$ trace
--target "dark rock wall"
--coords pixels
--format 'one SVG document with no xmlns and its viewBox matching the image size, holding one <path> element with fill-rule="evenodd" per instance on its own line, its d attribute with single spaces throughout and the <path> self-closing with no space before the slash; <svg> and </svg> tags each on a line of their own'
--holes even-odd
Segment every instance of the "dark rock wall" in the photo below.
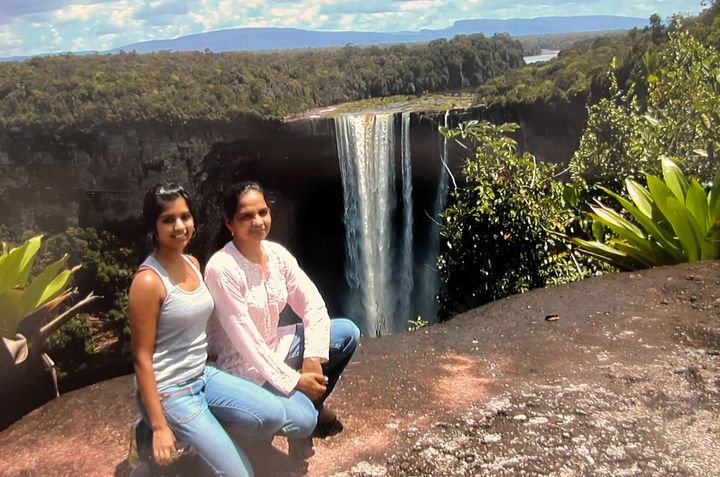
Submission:
<svg viewBox="0 0 720 477">
<path fill-rule="evenodd" d="M 0 133 L 0 205 L 5 212 L 0 223 L 11 229 L 23 230 L 37 228 L 46 231 L 62 230 L 68 218 L 76 217 L 84 225 L 98 225 L 107 221 L 120 220 L 137 214 L 144 191 L 160 180 L 173 180 L 187 185 L 197 171 L 202 159 L 213 144 L 230 140 L 236 134 L 226 125 L 201 125 L 173 128 L 155 124 L 120 126 L 115 130 L 102 130 L 91 133 L 61 132 L 51 135 L 26 131 L 22 134 Z M 252 121 L 237 126 L 251 133 L 258 129 Z"/>
<path fill-rule="evenodd" d="M 212 251 L 216 231 L 222 226 L 218 204 L 223 186 L 241 180 L 260 180 L 273 201 L 273 228 L 271 238 L 289 247 L 326 297 L 332 314 L 341 314 L 344 289 L 343 272 L 345 243 L 343 216 L 343 195 L 332 119 L 312 119 L 286 123 L 247 118 L 231 123 L 194 123 L 179 127 L 156 124 L 119 125 L 90 133 L 61 131 L 51 134 L 29 131 L 16 132 L 0 131 L 0 229 L 17 237 L 25 230 L 34 229 L 49 232 L 64 230 L 69 219 L 77 219 L 81 225 L 98 227 L 129 220 L 138 222 L 143 194 L 154 183 L 173 180 L 187 186 L 197 198 L 199 233 L 193 252 L 204 258 Z M 585 121 L 584 105 L 571 103 L 560 107 L 534 105 L 508 110 L 482 111 L 478 109 L 452 112 L 450 125 L 469 119 L 489 119 L 495 122 L 514 121 L 523 125 L 517 140 L 543 161 L 566 163 L 575 148 Z M 442 143 L 436 127 L 443 122 L 443 113 L 414 114 L 411 121 L 416 240 L 418 248 L 423 247 L 423 228 L 427 228 L 434 204 Z M 450 166 L 458 180 L 461 159 L 471 153 L 451 143 Z M 396 115 L 396 177 L 400 177 L 400 115 Z"/>
</svg>

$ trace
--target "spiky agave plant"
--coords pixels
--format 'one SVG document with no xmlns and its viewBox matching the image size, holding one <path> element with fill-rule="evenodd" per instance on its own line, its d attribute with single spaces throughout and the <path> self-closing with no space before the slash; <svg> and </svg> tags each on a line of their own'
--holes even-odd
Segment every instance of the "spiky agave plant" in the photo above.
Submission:
<svg viewBox="0 0 720 477">
<path fill-rule="evenodd" d="M 2 340 L 0 347 L 0 403 L 4 403 L 3 417 L 0 421 L 0 430 L 30 410 L 57 395 L 58 391 L 52 360 L 42 350 L 42 346 L 47 337 L 76 315 L 81 307 L 98 298 L 91 293 L 61 313 L 59 306 L 78 292 L 68 286 L 71 276 L 80 267 L 66 268 L 67 255 L 46 267 L 34 277 L 30 275 L 42 240 L 42 236 L 35 236 L 20 246 L 12 249 L 5 243 L 0 244 L 0 333 Z"/>
<path fill-rule="evenodd" d="M 635 223 L 619 212 L 597 201 L 597 205 L 591 205 L 590 217 L 611 230 L 611 238 L 605 243 L 598 240 L 589 241 L 574 237 L 570 239 L 580 251 L 604 261 L 622 270 L 632 270 L 656 266 L 718 258 L 720 253 L 720 168 L 708 193 L 695 177 L 688 181 L 676 163 L 668 158 L 662 158 L 662 179 L 653 175 L 647 175 L 647 188 L 630 179 L 626 179 L 625 183 L 630 200 L 606 188 L 602 188 L 607 194 L 616 199 Z"/>
</svg>

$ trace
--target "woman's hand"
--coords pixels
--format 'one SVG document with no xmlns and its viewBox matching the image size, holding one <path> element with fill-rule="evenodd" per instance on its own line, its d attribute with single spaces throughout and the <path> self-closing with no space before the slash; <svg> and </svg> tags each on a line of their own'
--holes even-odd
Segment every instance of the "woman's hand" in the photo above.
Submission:
<svg viewBox="0 0 720 477">
<path fill-rule="evenodd" d="M 327 377 L 319 373 L 309 372 L 303 372 L 301 375 L 296 388 L 305 394 L 312 401 L 319 399 L 325 393 L 328 381 Z"/>
<path fill-rule="evenodd" d="M 321 363 L 319 358 L 304 358 L 301 371 L 303 373 L 313 373 L 324 374 L 322 368 Z"/>
<path fill-rule="evenodd" d="M 154 459 L 159 465 L 164 466 L 173 462 L 178 456 L 175 446 L 175 437 L 171 429 L 166 426 L 153 431 L 153 455 Z"/>
</svg>

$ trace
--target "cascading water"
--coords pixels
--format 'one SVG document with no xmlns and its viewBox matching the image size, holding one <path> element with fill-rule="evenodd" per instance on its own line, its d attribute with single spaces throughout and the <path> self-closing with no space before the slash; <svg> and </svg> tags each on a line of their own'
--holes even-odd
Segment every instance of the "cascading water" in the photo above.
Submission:
<svg viewBox="0 0 720 477">
<path fill-rule="evenodd" d="M 343 189 L 346 244 L 345 275 L 349 291 L 346 301 L 345 314 L 362 327 L 367 334 L 380 335 L 406 330 L 409 320 L 418 316 L 430 323 L 436 322 L 437 306 L 435 298 L 440 283 L 436 263 L 439 250 L 439 216 L 446 206 L 449 179 L 447 141 L 443 139 L 438 184 L 431 218 L 429 222 L 427 247 L 419 258 L 414 251 L 413 231 L 416 227 L 413 218 L 412 160 L 410 142 L 410 113 L 403 113 L 401 117 L 400 177 L 402 188 L 402 215 L 393 222 L 398 199 L 395 190 L 395 148 L 394 119 L 392 115 L 339 116 L 335 118 L 335 129 Z M 449 111 L 444 118 L 443 126 L 448 127 Z"/>
<path fill-rule="evenodd" d="M 395 201 L 394 152 L 394 132 L 392 115 L 373 116 L 342 116 L 334 118 L 345 205 L 344 219 L 346 228 L 346 262 L 345 273 L 349 288 L 346 314 L 371 334 L 382 335 L 392 331 L 392 321 L 395 311 L 395 302 L 392 289 L 392 265 L 395 261 L 392 240 L 392 219 Z"/>
<path fill-rule="evenodd" d="M 401 165 L 403 213 L 402 218 L 402 230 L 397 271 L 398 293 L 398 301 L 396 313 L 396 321 L 400 321 L 393 331 L 400 331 L 402 324 L 411 318 L 414 310 L 411 309 L 412 299 L 414 270 L 413 263 L 413 221 L 412 178 L 410 128 L 410 112 L 403 112 L 401 118 Z"/>
<path fill-rule="evenodd" d="M 440 251 L 440 215 L 446 207 L 449 183 L 448 150 L 448 143 L 447 138 L 443 137 L 442 142 L 442 152 L 438 184 L 433 210 L 430 222 L 427 248 L 419 278 L 419 299 L 421 303 L 418 309 L 421 318 L 430 323 L 436 322 L 438 307 L 436 297 L 439 287 L 439 275 L 436 262 Z M 449 111 L 446 111 L 442 122 L 445 128 L 449 127 Z"/>
</svg>

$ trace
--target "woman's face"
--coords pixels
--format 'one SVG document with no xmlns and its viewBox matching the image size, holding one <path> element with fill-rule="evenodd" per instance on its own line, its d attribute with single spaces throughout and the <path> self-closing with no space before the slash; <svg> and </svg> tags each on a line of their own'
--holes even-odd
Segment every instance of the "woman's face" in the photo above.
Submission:
<svg viewBox="0 0 720 477">
<path fill-rule="evenodd" d="M 156 234 L 158 242 L 158 247 L 166 247 L 183 249 L 190 240 L 194 233 L 195 228 L 193 218 L 186 201 L 183 197 L 179 197 L 166 203 L 162 211 L 156 221 Z"/>
<path fill-rule="evenodd" d="M 238 198 L 238 204 L 236 213 L 231 219 L 226 221 L 226 225 L 234 237 L 233 240 L 243 243 L 256 242 L 264 240 L 267 236 L 270 230 L 271 224 L 271 214 L 262 192 L 255 190 L 250 190 Z"/>
</svg>

